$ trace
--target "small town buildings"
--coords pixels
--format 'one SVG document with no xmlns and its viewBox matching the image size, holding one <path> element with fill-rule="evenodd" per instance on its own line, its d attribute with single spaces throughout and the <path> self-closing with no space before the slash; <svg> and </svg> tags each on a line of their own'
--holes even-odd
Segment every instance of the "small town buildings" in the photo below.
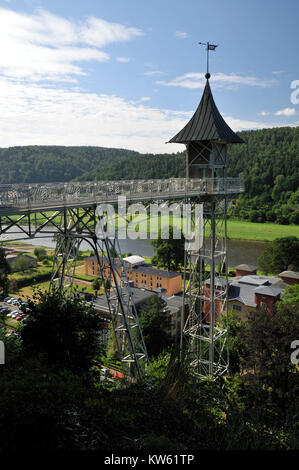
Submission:
<svg viewBox="0 0 299 470">
<path fill-rule="evenodd" d="M 145 259 L 139 256 L 132 255 L 123 259 L 126 270 L 126 274 L 129 282 L 132 287 L 145 289 L 166 294 L 170 296 L 180 293 L 182 290 L 182 277 L 180 273 L 153 268 L 152 265 L 145 263 Z M 91 256 L 85 259 L 85 274 L 96 277 L 100 275 L 100 267 L 95 256 Z M 104 277 L 111 279 L 111 274 L 107 258 L 103 257 L 101 261 L 107 268 L 103 270 Z M 114 262 L 119 272 L 121 267 L 119 259 L 115 259 Z"/>
<path fill-rule="evenodd" d="M 291 271 L 285 271 L 277 276 L 267 276 L 252 274 L 248 275 L 238 276 L 228 280 L 228 310 L 234 312 L 241 321 L 246 321 L 256 313 L 257 308 L 264 307 L 269 313 L 273 312 L 276 302 L 283 299 L 283 292 L 288 286 L 299 282 L 299 273 Z M 216 302 L 216 316 L 223 310 L 223 300 L 226 287 L 226 280 L 218 277 L 215 281 L 215 289 L 218 294 Z M 209 303 L 206 301 L 204 305 L 204 309 L 206 316 L 206 320 L 209 321 Z M 205 280 L 205 288 L 207 291 L 210 287 L 210 279 Z"/>
<path fill-rule="evenodd" d="M 149 290 L 134 288 L 134 287 L 130 289 L 133 296 L 134 303 L 137 311 L 141 308 L 142 304 L 154 296 L 158 296 L 165 301 L 165 315 L 167 315 L 168 323 L 167 331 L 171 336 L 174 342 L 179 341 L 181 320 L 181 315 L 183 307 L 183 296 L 168 296 L 164 294 L 160 294 Z M 99 314 L 102 320 L 102 328 L 108 328 L 111 318 L 107 299 L 105 295 L 101 295 L 92 301 L 92 305 Z M 117 299 L 111 299 L 111 306 L 117 308 Z M 124 293 L 124 301 L 126 304 L 126 293 Z"/>
<path fill-rule="evenodd" d="M 290 285 L 297 284 L 299 283 L 299 272 L 292 271 L 288 270 L 282 272 L 278 275 L 285 283 Z"/>
<path fill-rule="evenodd" d="M 286 287 L 285 283 L 278 277 L 255 275 L 246 275 L 244 276 L 237 276 L 229 281 L 228 298 L 228 307 L 229 311 L 234 311 L 239 319 L 246 321 L 255 314 L 258 307 L 264 306 L 269 313 L 272 313 L 276 302 L 281 299 L 283 293 Z"/>
<path fill-rule="evenodd" d="M 245 264 L 241 264 L 235 267 L 236 271 L 236 276 L 255 275 L 257 274 L 257 271 L 258 267 L 256 266 Z"/>
</svg>

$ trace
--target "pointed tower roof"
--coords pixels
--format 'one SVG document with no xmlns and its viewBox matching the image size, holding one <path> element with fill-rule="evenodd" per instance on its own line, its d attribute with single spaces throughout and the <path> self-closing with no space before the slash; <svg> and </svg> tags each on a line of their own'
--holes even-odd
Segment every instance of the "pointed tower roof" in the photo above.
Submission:
<svg viewBox="0 0 299 470">
<path fill-rule="evenodd" d="M 206 74 L 207 80 L 201 101 L 195 113 L 191 119 L 182 130 L 169 141 L 171 143 L 186 143 L 194 141 L 205 141 L 209 140 L 214 141 L 220 141 L 226 143 L 245 143 L 237 134 L 236 135 L 223 119 L 214 101 L 209 83 L 209 79 L 210 74 Z"/>
</svg>

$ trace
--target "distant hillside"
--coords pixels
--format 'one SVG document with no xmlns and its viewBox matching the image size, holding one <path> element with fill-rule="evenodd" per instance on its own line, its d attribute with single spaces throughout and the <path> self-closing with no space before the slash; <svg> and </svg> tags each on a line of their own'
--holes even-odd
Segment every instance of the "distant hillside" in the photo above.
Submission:
<svg viewBox="0 0 299 470">
<path fill-rule="evenodd" d="M 239 134 L 247 143 L 229 147 L 227 175 L 234 177 L 241 176 L 245 183 L 246 193 L 239 198 L 230 215 L 257 222 L 272 221 L 283 223 L 299 223 L 299 192 L 298 188 L 299 148 L 299 127 L 285 127 L 241 132 Z M 172 154 L 142 154 L 130 150 L 95 147 L 31 146 L 0 149 L 0 183 L 45 182 L 78 180 L 85 181 L 91 180 L 142 179 L 180 177 L 185 177 L 185 151 Z"/>
<path fill-rule="evenodd" d="M 37 146 L 20 146 L 0 149 L 0 164 L 1 168 L 0 177 L 0 183 L 24 183 L 47 182 L 65 182 L 80 176 L 84 172 L 93 170 L 109 164 L 116 159 L 120 161 L 129 156 L 138 155 L 138 153 L 130 150 L 109 148 L 93 147 Z"/>
<path fill-rule="evenodd" d="M 141 154 L 133 155 L 121 160 L 117 159 L 105 166 L 84 173 L 76 179 L 81 181 L 100 180 L 142 179 L 153 179 L 177 177 L 184 177 L 186 172 L 186 155 L 184 151 L 180 153 L 172 154 Z"/>
<path fill-rule="evenodd" d="M 245 194 L 239 198 L 230 215 L 239 218 L 256 222 L 272 221 L 284 224 L 293 223 L 299 224 L 299 194 L 298 189 L 299 173 L 299 127 L 285 127 L 279 128 L 245 131 L 238 133 L 246 143 L 229 146 L 227 175 L 234 177 L 242 176 L 245 184 Z M 173 154 L 147 155 L 138 154 L 121 160 L 115 160 L 108 164 L 82 174 L 78 179 L 82 180 L 156 178 L 185 177 L 185 152 Z"/>
<path fill-rule="evenodd" d="M 240 136 L 247 142 L 246 144 L 231 146 L 229 153 L 228 176 L 242 176 L 245 183 L 245 194 L 239 200 L 233 211 L 233 215 L 256 222 L 272 221 L 284 224 L 293 223 L 299 224 L 299 191 L 298 187 L 299 175 L 299 127 L 283 127 L 277 128 L 240 132 Z"/>
</svg>

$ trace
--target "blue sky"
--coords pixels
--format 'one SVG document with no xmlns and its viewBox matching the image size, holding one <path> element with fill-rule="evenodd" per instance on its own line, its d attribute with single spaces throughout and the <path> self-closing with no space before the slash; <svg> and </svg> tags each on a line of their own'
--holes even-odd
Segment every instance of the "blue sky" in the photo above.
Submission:
<svg viewBox="0 0 299 470">
<path fill-rule="evenodd" d="M 170 152 L 183 150 L 183 146 L 165 143 L 186 124 L 198 105 L 205 82 L 206 51 L 199 41 L 220 44 L 215 52 L 210 52 L 211 87 L 218 107 L 228 123 L 235 130 L 291 125 L 299 125 L 299 105 L 291 101 L 291 83 L 299 79 L 298 54 L 298 30 L 299 4 L 297 0 L 286 0 L 282 2 L 267 0 L 244 2 L 232 0 L 210 2 L 199 0 L 104 0 L 40 0 L 0 0 L 0 39 L 1 43 L 0 64 L 0 147 L 41 144 L 50 145 L 92 145 L 133 149 L 142 152 Z"/>
</svg>

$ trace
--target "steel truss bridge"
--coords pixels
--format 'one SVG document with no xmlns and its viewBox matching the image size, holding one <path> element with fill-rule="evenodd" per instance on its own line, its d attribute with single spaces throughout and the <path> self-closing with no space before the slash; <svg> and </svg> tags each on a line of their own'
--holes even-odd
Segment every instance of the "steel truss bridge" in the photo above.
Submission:
<svg viewBox="0 0 299 470">
<path fill-rule="evenodd" d="M 0 241 L 8 241 L 11 235 L 18 235 L 19 239 L 56 236 L 56 246 L 50 288 L 71 292 L 77 257 L 82 240 L 86 241 L 95 254 L 100 268 L 100 275 L 105 286 L 105 291 L 117 347 L 123 363 L 125 373 L 135 379 L 143 379 L 149 364 L 148 356 L 126 272 L 117 237 L 109 238 L 105 231 L 103 218 L 98 216 L 97 207 L 101 204 L 117 204 L 120 196 L 125 196 L 127 204 L 140 202 L 191 203 L 193 219 L 195 215 L 195 204 L 203 204 L 203 246 L 197 250 L 185 249 L 184 278 L 184 306 L 181 319 L 181 361 L 186 356 L 196 375 L 201 378 L 209 375 L 215 378 L 228 372 L 228 363 L 227 292 L 228 289 L 226 256 L 227 248 L 227 225 L 226 216 L 228 202 L 244 189 L 240 178 L 211 178 L 199 179 L 175 178 L 163 180 L 110 181 L 0 185 Z M 208 264 L 210 272 L 210 280 L 208 289 L 203 274 Z M 106 276 L 108 259 L 110 282 L 104 283 Z M 223 319 L 221 324 L 216 323 L 216 317 Z M 106 264 L 102 263 L 105 256 Z"/>
</svg>

